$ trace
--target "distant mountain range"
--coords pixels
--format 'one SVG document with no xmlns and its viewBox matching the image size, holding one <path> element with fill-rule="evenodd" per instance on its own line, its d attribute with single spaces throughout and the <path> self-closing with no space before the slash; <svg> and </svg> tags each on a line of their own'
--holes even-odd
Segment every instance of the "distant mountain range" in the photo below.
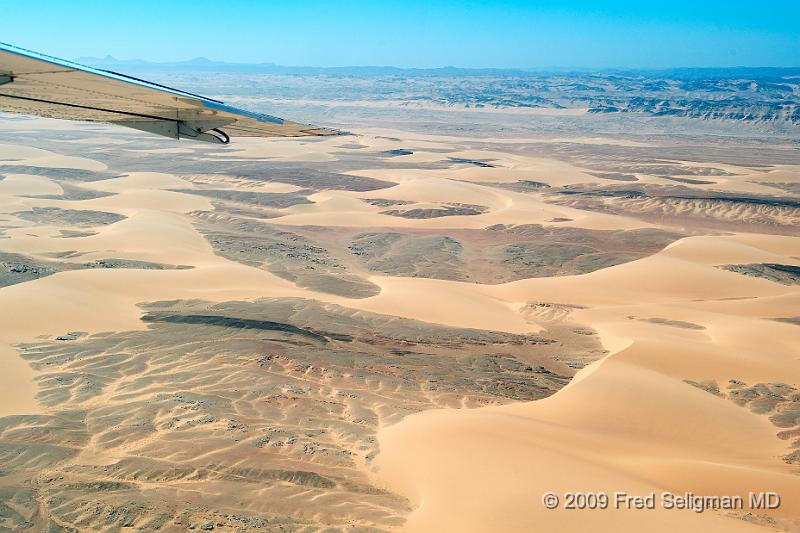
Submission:
<svg viewBox="0 0 800 533">
<path fill-rule="evenodd" d="M 123 61 L 107 58 L 79 58 L 76 62 L 111 71 L 135 75 L 172 86 L 184 86 L 190 90 L 223 98 L 246 98 L 250 105 L 262 98 L 274 98 L 290 100 L 399 102 L 406 105 L 460 106 L 470 108 L 515 108 L 584 109 L 593 114 L 612 114 L 635 113 L 656 116 L 791 125 L 800 125 L 800 68 L 682 68 L 658 70 L 616 69 L 598 70 L 554 69 L 476 69 L 449 67 L 430 69 L 413 69 L 373 66 L 331 67 L 301 67 L 276 65 L 271 63 L 251 64 L 229 63 L 200 58 L 188 61 L 161 63 L 133 60 Z"/>
<path fill-rule="evenodd" d="M 184 61 L 170 62 L 153 62 L 136 59 L 120 60 L 110 56 L 104 58 L 86 57 L 76 58 L 75 62 L 101 69 L 127 71 L 155 71 L 168 70 L 303 75 L 380 76 L 394 75 L 415 76 L 514 76 L 518 77 L 541 76 L 549 74 L 592 74 L 652 77 L 679 80 L 724 80 L 739 79 L 776 81 L 794 78 L 800 79 L 800 67 L 789 68 L 767 67 L 689 68 L 655 69 L 623 69 L 548 68 L 536 69 L 464 68 L 448 66 L 437 68 L 404 68 L 388 66 L 353 66 L 331 67 L 287 66 L 270 63 L 236 63 L 210 60 L 202 57 Z"/>
</svg>

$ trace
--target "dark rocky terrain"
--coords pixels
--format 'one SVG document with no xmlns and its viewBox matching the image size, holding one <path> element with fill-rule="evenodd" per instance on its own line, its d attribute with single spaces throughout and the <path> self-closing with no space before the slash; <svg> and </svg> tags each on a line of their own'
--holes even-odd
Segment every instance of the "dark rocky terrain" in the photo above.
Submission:
<svg viewBox="0 0 800 533">
<path fill-rule="evenodd" d="M 158 270 L 188 269 L 193 267 L 186 265 L 172 265 L 135 260 L 117 259 L 103 259 L 87 262 L 68 261 L 70 254 L 62 254 L 49 260 L 33 258 L 24 255 L 4 252 L 0 252 L 0 287 L 12 285 L 45 277 L 62 271 L 105 268 L 112 268 Z"/>
<path fill-rule="evenodd" d="M 0 529 L 39 531 L 178 530 L 275 531 L 348 530 L 351 516 L 359 515 L 360 531 L 384 530 L 401 524 L 410 504 L 402 497 L 372 485 L 362 468 L 379 452 L 374 436 L 379 425 L 396 422 L 408 414 L 435 407 L 488 405 L 547 397 L 567 383 L 574 371 L 604 354 L 597 339 L 556 324 L 541 335 L 521 335 L 445 327 L 292 298 L 215 304 L 200 301 L 162 302 L 142 306 L 147 330 L 87 335 L 72 333 L 21 347 L 23 356 L 39 372 L 40 399 L 49 414 L 0 418 Z"/>
<path fill-rule="evenodd" d="M 352 298 L 364 298 L 379 293 L 379 287 L 351 272 L 343 262 L 332 256 L 329 250 L 314 240 L 280 227 L 249 219 L 229 217 L 208 212 L 196 213 L 197 226 L 217 253 L 226 258 L 263 269 L 305 288 Z"/>
<path fill-rule="evenodd" d="M 502 283 L 526 278 L 582 274 L 635 260 L 658 251 L 683 235 L 659 230 L 595 231 L 578 228 L 562 228 L 527 225 L 511 226 L 497 225 L 481 230 L 413 231 L 402 232 L 398 230 L 383 232 L 359 233 L 352 236 L 348 248 L 369 270 L 392 275 L 466 281 L 481 283 Z"/>
<path fill-rule="evenodd" d="M 764 263 L 762 264 L 724 265 L 719 267 L 739 274 L 761 278 L 786 285 L 800 285 L 800 266 L 779 264 Z"/>
</svg>

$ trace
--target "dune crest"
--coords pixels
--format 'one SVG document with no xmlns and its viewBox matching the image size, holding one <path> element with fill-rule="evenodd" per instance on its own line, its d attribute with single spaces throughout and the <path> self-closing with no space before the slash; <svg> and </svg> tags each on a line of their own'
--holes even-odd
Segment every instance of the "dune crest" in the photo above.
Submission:
<svg viewBox="0 0 800 533">
<path fill-rule="evenodd" d="M 661 132 L 648 120 L 637 135 L 616 135 L 617 119 L 592 115 L 500 113 L 420 107 L 426 130 L 403 121 L 310 142 L 244 143 L 222 151 L 189 143 L 168 147 L 147 136 L 94 126 L 75 125 L 68 133 L 44 120 L 0 124 L 21 143 L 0 145 L 0 304 L 7 311 L 0 329 L 2 490 L 10 503 L 0 518 L 0 529 L 216 530 L 515 531 L 740 531 L 795 530 L 800 522 L 797 407 L 800 288 L 796 150 L 790 143 L 765 146 L 760 137 L 717 138 L 683 123 L 665 123 Z M 773 510 L 547 510 L 540 499 L 545 492 L 745 494 L 753 489 L 780 493 L 781 507 Z M 331 114 L 363 123 L 362 111 L 345 107 Z M 496 120 L 510 127 L 499 139 Z"/>
</svg>

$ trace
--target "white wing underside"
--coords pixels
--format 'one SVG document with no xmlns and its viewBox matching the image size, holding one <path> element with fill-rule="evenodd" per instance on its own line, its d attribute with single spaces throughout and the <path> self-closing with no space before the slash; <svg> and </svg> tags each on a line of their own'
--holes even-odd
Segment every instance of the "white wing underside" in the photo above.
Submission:
<svg viewBox="0 0 800 533">
<path fill-rule="evenodd" d="M 0 43 L 0 112 L 17 113 L 52 118 L 111 123 L 174 138 L 188 138 L 226 144 L 230 137 L 293 137 L 334 135 L 337 131 L 284 120 L 273 116 L 249 112 L 228 106 L 219 101 L 112 72 L 92 68 Z"/>
</svg>

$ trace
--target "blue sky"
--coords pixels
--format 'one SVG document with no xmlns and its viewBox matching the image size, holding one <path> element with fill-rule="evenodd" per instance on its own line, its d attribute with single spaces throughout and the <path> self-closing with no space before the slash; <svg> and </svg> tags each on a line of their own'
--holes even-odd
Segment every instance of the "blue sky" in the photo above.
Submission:
<svg viewBox="0 0 800 533">
<path fill-rule="evenodd" d="M 800 66 L 800 12 L 795 1 L 711 1 L 675 2 L 504 1 L 406 0 L 341 1 L 294 0 L 272 1 L 225 0 L 106 2 L 94 1 L 0 0 L 0 40 L 67 59 L 88 56 L 169 61 L 200 57 L 233 62 L 263 62 L 308 66 L 389 65 L 404 67 L 437 67 L 441 66 L 523 68 L 570 67 L 596 68 L 611 67 L 655 68 L 684 66 Z"/>
</svg>

